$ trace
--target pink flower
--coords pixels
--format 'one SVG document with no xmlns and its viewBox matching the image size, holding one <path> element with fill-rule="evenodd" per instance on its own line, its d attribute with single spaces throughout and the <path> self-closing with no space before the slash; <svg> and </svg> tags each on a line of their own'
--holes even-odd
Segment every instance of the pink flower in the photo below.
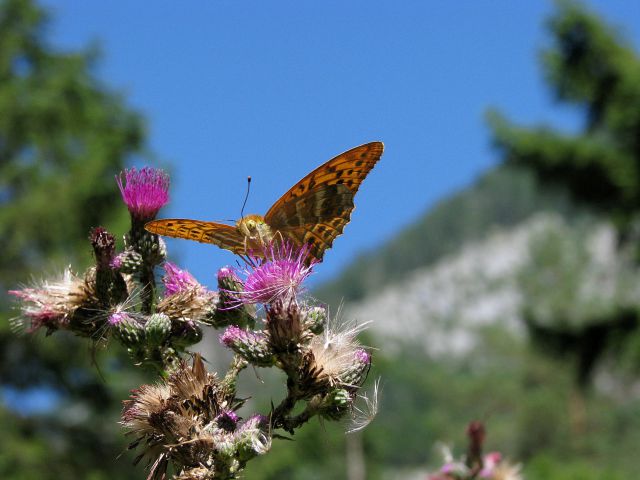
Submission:
<svg viewBox="0 0 640 480">
<path fill-rule="evenodd" d="M 371 360 L 371 355 L 364 349 L 360 348 L 354 352 L 354 355 L 356 362 L 366 365 L 370 365 L 369 364 Z"/>
<path fill-rule="evenodd" d="M 165 287 L 165 296 L 169 296 L 179 292 L 194 288 L 200 288 L 201 286 L 197 280 L 187 271 L 179 268 L 174 264 L 170 262 L 164 262 L 164 268 L 166 273 L 162 280 Z"/>
<path fill-rule="evenodd" d="M 272 366 L 274 361 L 274 355 L 270 348 L 267 335 L 261 331 L 248 331 L 233 325 L 228 327 L 220 337 L 221 343 L 228 347 L 251 363 L 256 366 Z"/>
<path fill-rule="evenodd" d="M 288 242 L 274 242 L 265 248 L 265 258 L 251 257 L 253 265 L 252 269 L 248 271 L 243 292 L 229 292 L 239 303 L 254 304 L 258 303 L 267 304 L 279 299 L 285 303 L 294 300 L 299 292 L 304 281 L 312 272 L 316 261 L 307 262 L 309 246 L 305 245 L 298 247 Z"/>
<path fill-rule="evenodd" d="M 110 315 L 109 316 L 107 321 L 110 326 L 115 326 L 119 325 L 124 322 L 129 320 L 129 316 L 124 312 L 115 312 Z"/>
<path fill-rule="evenodd" d="M 493 475 L 496 468 L 502 460 L 502 456 L 500 452 L 490 452 L 484 456 L 483 463 L 483 467 L 479 474 L 479 478 L 491 478 Z"/>
<path fill-rule="evenodd" d="M 220 428 L 229 432 L 233 432 L 236 428 L 237 424 L 240 419 L 236 413 L 232 410 L 225 410 L 218 415 L 215 419 L 215 421 Z"/>
<path fill-rule="evenodd" d="M 170 182 L 168 174 L 161 170 L 149 167 L 145 167 L 139 170 L 133 168 L 125 170 L 115 177 L 119 187 L 124 201 L 132 217 L 141 221 L 148 221 L 154 219 L 157 213 L 169 200 L 168 191 Z"/>
</svg>

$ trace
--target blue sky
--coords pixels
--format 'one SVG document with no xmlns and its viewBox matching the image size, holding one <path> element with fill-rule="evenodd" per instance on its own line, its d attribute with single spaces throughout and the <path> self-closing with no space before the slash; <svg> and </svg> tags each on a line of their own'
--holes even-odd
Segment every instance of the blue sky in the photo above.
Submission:
<svg viewBox="0 0 640 480">
<path fill-rule="evenodd" d="M 521 123 L 548 121 L 569 129 L 576 128 L 578 116 L 572 110 L 556 105 L 544 85 L 537 54 L 548 39 L 542 22 L 552 10 L 551 2 L 479 1 L 266 1 L 214 0 L 183 2 L 158 2 L 48 0 L 44 3 L 53 15 L 49 38 L 60 48 L 77 48 L 97 40 L 104 54 L 96 74 L 147 118 L 150 151 L 173 170 L 172 202 L 159 216 L 220 220 L 239 218 L 248 175 L 253 176 L 252 189 L 246 212 L 263 214 L 282 193 L 313 168 L 346 149 L 374 140 L 385 141 L 386 153 L 358 192 L 353 220 L 317 269 L 316 282 L 331 278 L 363 249 L 375 249 L 443 197 L 463 187 L 499 160 L 491 149 L 482 114 L 493 105 Z M 213 286 L 217 268 L 235 261 L 233 256 L 212 246 L 181 240 L 168 240 L 170 252 L 202 282 Z M 600 0 L 587 3 L 621 28 L 634 45 L 640 45 L 640 2 Z"/>
</svg>

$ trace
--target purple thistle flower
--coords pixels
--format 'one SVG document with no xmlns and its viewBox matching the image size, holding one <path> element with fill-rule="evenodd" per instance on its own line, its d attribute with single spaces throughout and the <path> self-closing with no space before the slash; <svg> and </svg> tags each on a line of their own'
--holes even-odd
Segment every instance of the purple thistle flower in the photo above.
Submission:
<svg viewBox="0 0 640 480">
<path fill-rule="evenodd" d="M 245 421 L 240 427 L 239 431 L 247 430 L 252 429 L 262 429 L 267 430 L 270 424 L 269 417 L 259 414 L 254 414 Z"/>
<path fill-rule="evenodd" d="M 235 272 L 233 268 L 228 266 L 220 268 L 217 274 L 217 278 L 219 283 L 230 282 L 238 282 L 240 281 Z"/>
<path fill-rule="evenodd" d="M 371 360 L 371 355 L 364 349 L 357 349 L 354 354 L 355 360 L 359 363 L 368 366 Z"/>
<path fill-rule="evenodd" d="M 145 167 L 139 170 L 135 168 L 126 169 L 117 176 L 116 180 L 121 192 L 123 200 L 133 218 L 143 221 L 148 221 L 154 218 L 159 210 L 169 201 L 168 191 L 170 182 L 168 174 L 162 170 L 149 167 Z"/>
<path fill-rule="evenodd" d="M 225 410 L 216 417 L 215 420 L 218 426 L 224 430 L 229 432 L 233 432 L 236 428 L 237 424 L 239 420 L 239 416 L 232 410 Z"/>
<path fill-rule="evenodd" d="M 272 242 L 265 250 L 265 258 L 250 257 L 255 266 L 248 272 L 243 292 L 228 292 L 241 303 L 250 304 L 262 303 L 267 304 L 277 300 L 288 302 L 294 300 L 301 288 L 302 283 L 312 272 L 317 261 L 308 259 L 309 245 L 298 247 L 288 242 Z"/>
<path fill-rule="evenodd" d="M 229 326 L 220 337 L 220 342 L 238 354 L 251 363 L 256 366 L 272 366 L 275 360 L 274 355 L 270 348 L 268 338 L 263 331 L 251 331 L 245 330 L 236 326 Z"/>
<path fill-rule="evenodd" d="M 170 262 L 164 262 L 164 268 L 166 273 L 162 280 L 165 287 L 165 297 L 193 288 L 198 288 L 202 286 L 199 283 L 188 271 L 180 269 L 174 264 Z"/>
<path fill-rule="evenodd" d="M 230 348 L 241 345 L 248 345 L 265 342 L 265 338 L 264 334 L 260 332 L 256 332 L 245 330 L 237 326 L 233 325 L 228 327 L 220 337 L 221 343 Z"/>
<path fill-rule="evenodd" d="M 107 321 L 110 326 L 116 326 L 129 319 L 127 313 L 123 312 L 115 312 L 110 315 L 109 316 Z"/>
<path fill-rule="evenodd" d="M 109 264 L 110 267 L 115 270 L 119 270 L 122 267 L 124 254 L 120 254 L 112 258 Z"/>
</svg>

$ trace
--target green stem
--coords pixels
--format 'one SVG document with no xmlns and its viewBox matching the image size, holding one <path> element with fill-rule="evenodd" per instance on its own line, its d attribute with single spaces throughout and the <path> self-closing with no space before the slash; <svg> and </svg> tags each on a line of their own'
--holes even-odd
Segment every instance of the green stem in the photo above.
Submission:
<svg viewBox="0 0 640 480">
<path fill-rule="evenodd" d="M 222 382 L 223 387 L 228 394 L 234 396 L 236 392 L 237 386 L 237 379 L 240 372 L 248 366 L 248 362 L 240 356 L 236 354 L 233 359 L 229 368 Z"/>
</svg>

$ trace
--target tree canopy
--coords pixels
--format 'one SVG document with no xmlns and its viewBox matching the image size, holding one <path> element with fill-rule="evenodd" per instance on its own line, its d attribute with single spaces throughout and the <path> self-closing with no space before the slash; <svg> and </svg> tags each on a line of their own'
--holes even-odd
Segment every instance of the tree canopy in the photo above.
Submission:
<svg viewBox="0 0 640 480">
<path fill-rule="evenodd" d="M 131 109 L 120 95 L 101 83 L 93 73 L 97 58 L 96 51 L 61 51 L 47 41 L 47 13 L 32 0 L 5 0 L 0 3 L 0 184 L 0 285 L 0 386 L 4 402 L 0 409 L 3 433 L 0 445 L 0 477 L 6 478 L 41 479 L 52 478 L 136 478 L 129 459 L 115 460 L 124 450 L 124 440 L 116 423 L 120 402 L 137 381 L 117 356 L 99 355 L 94 365 L 88 346 L 72 336 L 57 335 L 55 340 L 44 342 L 39 336 L 17 336 L 10 328 L 11 311 L 6 291 L 25 281 L 35 272 L 60 270 L 71 262 L 80 267 L 87 265 L 92 250 L 87 239 L 90 227 L 105 224 L 123 231 L 129 217 L 125 207 L 121 205 L 114 177 L 134 155 L 140 155 L 144 146 L 144 125 L 140 115 Z M 42 398 L 40 408 L 27 407 L 36 398 Z"/>
</svg>

